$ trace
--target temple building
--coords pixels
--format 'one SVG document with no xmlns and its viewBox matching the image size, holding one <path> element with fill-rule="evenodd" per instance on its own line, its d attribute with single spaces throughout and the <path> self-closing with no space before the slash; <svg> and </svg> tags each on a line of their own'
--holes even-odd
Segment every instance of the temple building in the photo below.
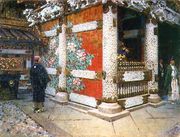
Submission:
<svg viewBox="0 0 180 137">
<path fill-rule="evenodd" d="M 33 54 L 38 54 L 40 45 L 43 45 L 41 41 L 35 34 L 33 31 L 33 29 L 28 26 L 28 23 L 23 15 L 23 10 L 25 10 L 25 4 L 19 4 L 15 1 L 0 1 L 0 90 L 2 91 L 0 94 L 0 99 L 12 99 L 17 98 L 17 95 L 18 89 L 27 89 L 29 81 L 28 77 L 30 68 L 33 63 L 31 58 L 35 55 Z M 11 90 L 1 90 L 1 88 L 9 89 Z M 7 93 L 3 93 L 3 91 L 5 92 Z"/>
<path fill-rule="evenodd" d="M 105 117 L 107 113 L 110 118 L 115 119 L 123 114 L 128 114 L 128 109 L 146 104 L 150 104 L 156 106 L 161 104 L 161 100 L 158 94 L 158 83 L 157 79 L 158 71 L 158 58 L 164 58 L 166 61 L 172 54 L 175 55 L 179 63 L 179 51 L 178 46 L 180 37 L 179 33 L 180 17 L 180 13 L 179 9 L 180 3 L 176 1 L 164 0 L 78 0 L 69 0 L 65 1 L 55 0 L 48 0 L 35 8 L 25 8 L 23 13 L 29 23 L 29 27 L 33 28 L 34 32 L 38 32 L 40 38 L 49 43 L 40 47 L 38 54 L 42 56 L 42 60 L 47 69 L 51 79 L 46 90 L 47 95 L 54 100 L 61 102 L 66 102 L 64 91 L 69 94 L 69 101 L 95 108 L 88 113 Z M 37 1 L 23 0 L 18 0 L 18 4 L 37 3 Z"/>
</svg>

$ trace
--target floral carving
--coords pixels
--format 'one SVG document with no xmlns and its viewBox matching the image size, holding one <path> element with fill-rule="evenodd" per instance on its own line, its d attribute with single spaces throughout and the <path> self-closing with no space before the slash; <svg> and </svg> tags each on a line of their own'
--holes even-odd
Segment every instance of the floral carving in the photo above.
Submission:
<svg viewBox="0 0 180 137">
<path fill-rule="evenodd" d="M 50 40 L 49 44 L 48 49 L 49 47 L 48 51 L 49 52 L 42 57 L 43 63 L 47 66 L 45 67 L 52 68 L 57 68 L 58 67 L 58 63 L 59 59 L 57 55 L 55 54 L 57 50 L 59 41 L 58 37 L 54 37 Z"/>
<path fill-rule="evenodd" d="M 67 38 L 67 69 L 70 70 L 86 70 L 89 65 L 91 65 L 91 60 L 92 60 L 94 56 L 86 52 L 85 49 L 82 48 L 82 43 L 81 39 L 79 39 L 74 33 L 72 36 Z M 67 91 L 69 92 L 76 91 L 76 92 L 84 89 L 85 87 L 82 80 L 79 78 L 73 77 L 71 74 L 67 76 Z"/>
<path fill-rule="evenodd" d="M 48 84 L 47 86 L 49 87 L 56 88 L 58 85 L 59 79 L 56 75 L 52 75 L 50 76 L 51 80 Z"/>
<path fill-rule="evenodd" d="M 47 53 L 43 55 L 42 59 L 42 63 L 46 66 L 45 67 L 49 68 L 53 68 L 55 69 L 59 67 L 59 57 L 54 53 L 56 53 L 58 48 L 59 40 L 58 36 L 54 37 L 52 37 L 49 42 L 48 48 L 49 48 Z M 50 75 L 51 79 L 52 80 L 48 83 L 48 87 L 53 87 L 53 88 L 58 86 L 59 80 L 58 76 L 54 75 Z"/>
</svg>

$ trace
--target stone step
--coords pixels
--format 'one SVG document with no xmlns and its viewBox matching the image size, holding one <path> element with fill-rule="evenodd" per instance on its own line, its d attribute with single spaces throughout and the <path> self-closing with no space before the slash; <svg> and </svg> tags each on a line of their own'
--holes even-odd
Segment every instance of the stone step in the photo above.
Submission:
<svg viewBox="0 0 180 137">
<path fill-rule="evenodd" d="M 62 102 L 53 97 L 49 97 L 49 99 L 55 103 L 57 103 L 61 105 L 68 105 L 68 102 Z M 47 97 L 47 96 L 46 95 L 46 97 Z"/>
<path fill-rule="evenodd" d="M 62 102 L 58 100 L 54 97 L 48 96 L 46 96 L 48 99 L 52 101 L 61 105 L 68 105 L 68 107 L 69 107 L 80 112 L 84 113 L 88 113 L 88 111 L 93 109 L 93 108 L 80 104 L 74 102 L 68 101 L 70 102 Z"/>
<path fill-rule="evenodd" d="M 80 112 L 85 113 L 87 114 L 88 112 L 88 110 L 86 110 L 76 107 L 69 105 L 69 107 L 75 110 Z"/>
<path fill-rule="evenodd" d="M 87 106 L 74 102 L 69 101 L 68 103 L 70 107 L 71 105 L 72 108 L 76 108 L 78 110 L 82 110 L 84 112 L 85 110 L 85 112 L 90 110 L 94 109 L 94 108 Z"/>
</svg>

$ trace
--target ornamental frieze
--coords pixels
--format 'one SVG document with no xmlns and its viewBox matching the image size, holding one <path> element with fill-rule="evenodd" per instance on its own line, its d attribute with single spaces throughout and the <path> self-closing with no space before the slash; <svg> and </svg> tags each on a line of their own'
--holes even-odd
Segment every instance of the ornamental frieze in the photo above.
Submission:
<svg viewBox="0 0 180 137">
<path fill-rule="evenodd" d="M 152 71 L 150 70 L 143 70 L 141 71 L 118 71 L 116 76 L 114 76 L 113 81 L 115 83 L 121 83 L 132 82 L 145 81 L 143 82 L 148 81 L 152 80 Z"/>
<path fill-rule="evenodd" d="M 50 1 L 46 4 L 35 10 L 31 9 L 27 9 L 22 13 L 26 16 L 27 20 L 30 24 L 29 26 L 32 26 L 38 23 L 42 23 L 51 20 L 55 18 L 62 17 L 67 13 L 79 10 L 87 7 L 92 6 L 98 3 L 102 3 L 103 5 L 104 13 L 107 13 L 109 10 L 109 6 L 113 7 L 117 7 L 113 5 L 118 5 L 118 6 L 127 8 L 135 10 L 139 12 L 141 12 L 148 16 L 161 22 L 165 21 L 174 24 L 180 24 L 180 14 L 176 12 L 167 6 L 167 4 L 165 0 L 153 0 L 149 1 L 145 0 L 66 0 L 68 1 L 64 3 L 62 2 L 54 2 Z M 112 8 L 114 12 L 116 12 L 116 8 Z"/>
</svg>

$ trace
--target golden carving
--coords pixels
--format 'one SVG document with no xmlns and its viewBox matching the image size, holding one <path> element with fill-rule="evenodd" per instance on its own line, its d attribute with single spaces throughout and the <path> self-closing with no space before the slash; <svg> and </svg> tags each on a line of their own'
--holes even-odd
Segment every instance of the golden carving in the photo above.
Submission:
<svg viewBox="0 0 180 137">
<path fill-rule="evenodd" d="M 12 87 L 15 85 L 14 81 L 12 80 L 9 81 L 9 86 Z"/>
<path fill-rule="evenodd" d="M 102 29 L 103 23 L 103 22 L 104 21 L 100 20 L 98 21 L 97 22 L 97 29 Z"/>
<path fill-rule="evenodd" d="M 70 75 L 71 73 L 69 69 L 65 68 L 64 73 L 66 75 Z"/>
<path fill-rule="evenodd" d="M 113 27 L 117 27 L 117 19 L 114 19 L 113 17 Z"/>
<path fill-rule="evenodd" d="M 96 72 L 96 79 L 97 79 L 101 80 L 102 78 L 102 72 Z"/>
<path fill-rule="evenodd" d="M 66 31 L 69 35 L 70 34 L 72 33 L 72 28 L 67 28 Z"/>
<path fill-rule="evenodd" d="M 58 66 L 56 69 L 56 75 L 60 75 L 62 72 L 62 67 Z"/>
<path fill-rule="evenodd" d="M 61 27 L 57 29 L 57 34 L 62 33 L 62 28 Z"/>
<path fill-rule="evenodd" d="M 16 70 L 17 68 L 21 69 L 23 66 L 23 59 L 21 58 L 8 58 L 0 57 L 0 70 L 14 70 L 12 69 Z"/>
<path fill-rule="evenodd" d="M 11 19 L 8 19 L 0 18 L 0 24 L 3 25 L 10 25 L 12 28 L 12 26 L 23 27 L 28 27 L 28 24 L 26 20 L 18 19 L 13 19 L 15 18 Z"/>
</svg>

